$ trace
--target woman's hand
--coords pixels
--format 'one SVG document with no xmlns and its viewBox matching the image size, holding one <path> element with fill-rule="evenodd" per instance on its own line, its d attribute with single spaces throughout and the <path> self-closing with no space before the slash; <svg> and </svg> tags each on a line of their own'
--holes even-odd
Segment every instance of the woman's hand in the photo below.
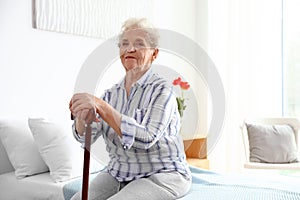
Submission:
<svg viewBox="0 0 300 200">
<path fill-rule="evenodd" d="M 78 94 L 74 94 L 69 104 L 69 108 L 73 116 L 75 116 L 77 120 L 83 121 L 86 123 L 90 123 L 94 121 L 98 122 L 100 121 L 96 116 L 96 112 L 95 112 L 97 107 L 96 102 L 96 97 L 93 96 L 93 95 L 86 93 L 76 93 Z"/>
<path fill-rule="evenodd" d="M 74 94 L 70 102 L 69 107 L 72 114 L 72 115 L 76 117 L 76 129 L 77 131 L 81 136 L 84 131 L 84 123 L 88 123 L 93 121 L 97 122 L 101 121 L 96 117 L 96 112 L 100 115 L 102 120 L 103 120 L 111 126 L 121 138 L 122 134 L 120 129 L 121 123 L 121 114 L 117 111 L 111 106 L 107 103 L 101 99 L 95 97 L 95 96 L 85 93 L 76 93 L 78 94 Z"/>
</svg>

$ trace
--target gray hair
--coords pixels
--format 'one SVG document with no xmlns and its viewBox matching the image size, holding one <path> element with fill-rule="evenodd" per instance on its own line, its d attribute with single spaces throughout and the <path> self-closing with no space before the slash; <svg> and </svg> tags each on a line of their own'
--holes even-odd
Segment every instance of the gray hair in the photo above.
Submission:
<svg viewBox="0 0 300 200">
<path fill-rule="evenodd" d="M 124 22 L 121 29 L 121 33 L 119 35 L 119 43 L 122 38 L 125 32 L 130 30 L 137 29 L 143 29 L 148 34 L 149 38 L 149 43 L 152 48 L 156 48 L 158 47 L 159 39 L 159 34 L 157 29 L 145 18 L 130 18 Z"/>
</svg>

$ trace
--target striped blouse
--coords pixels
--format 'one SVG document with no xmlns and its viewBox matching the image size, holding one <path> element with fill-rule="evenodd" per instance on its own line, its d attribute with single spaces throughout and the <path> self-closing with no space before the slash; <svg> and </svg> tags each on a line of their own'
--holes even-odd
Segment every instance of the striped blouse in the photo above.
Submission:
<svg viewBox="0 0 300 200">
<path fill-rule="evenodd" d="M 108 103 L 121 113 L 121 126 L 122 138 L 120 138 L 110 126 L 105 121 L 101 120 L 101 122 L 92 124 L 92 143 L 101 136 L 103 136 L 110 159 L 107 168 L 109 173 L 119 181 L 129 181 L 140 178 L 149 176 L 155 173 L 177 171 L 189 179 L 191 175 L 186 161 L 182 139 L 179 134 L 180 122 L 180 117 L 177 108 L 176 99 L 171 85 L 164 79 L 156 74 L 150 69 L 132 86 L 129 96 L 127 98 L 124 82 L 125 78 L 118 84 L 114 85 L 111 89 L 106 90 L 102 98 Z M 75 138 L 83 144 L 85 136 L 81 137 L 76 133 L 74 122 L 73 127 L 73 131 Z"/>
</svg>

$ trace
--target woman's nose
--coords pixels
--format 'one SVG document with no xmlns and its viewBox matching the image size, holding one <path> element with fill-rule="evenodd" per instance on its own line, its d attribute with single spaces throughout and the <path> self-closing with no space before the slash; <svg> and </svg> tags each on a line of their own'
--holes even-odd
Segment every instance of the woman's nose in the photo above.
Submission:
<svg viewBox="0 0 300 200">
<path fill-rule="evenodd" d="M 128 52 L 133 52 L 137 49 L 133 46 L 135 45 L 129 44 L 126 50 Z"/>
</svg>

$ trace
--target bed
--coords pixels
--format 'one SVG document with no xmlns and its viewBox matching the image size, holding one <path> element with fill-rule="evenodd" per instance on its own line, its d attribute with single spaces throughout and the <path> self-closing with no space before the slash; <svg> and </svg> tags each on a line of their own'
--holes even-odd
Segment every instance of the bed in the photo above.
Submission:
<svg viewBox="0 0 300 200">
<path fill-rule="evenodd" d="M 271 177 L 266 175 L 256 174 L 224 174 L 216 173 L 206 170 L 190 167 L 193 175 L 193 182 L 191 190 L 189 194 L 181 199 L 187 200 L 190 199 L 200 199 L 207 200 L 211 199 L 215 200 L 222 199 L 222 200 L 226 199 L 230 200 L 235 199 L 251 200 L 249 199 L 262 200 L 270 199 L 275 200 L 283 200 L 300 199 L 300 177 L 294 176 L 275 174 Z"/>
<path fill-rule="evenodd" d="M 41 163 L 37 166 L 37 158 L 39 154 L 44 155 L 41 159 L 46 158 L 41 149 L 30 148 L 30 145 L 38 144 L 37 137 L 31 138 L 33 143 L 27 142 L 27 144 L 19 144 L 25 141 L 29 130 L 24 131 L 28 125 L 15 122 L 9 122 L 1 120 L 0 123 L 0 187 L 0 200 L 31 200 L 36 199 L 41 200 L 45 199 L 54 200 L 69 200 L 76 192 L 81 190 L 81 184 L 82 180 L 80 168 L 76 169 L 78 173 L 63 179 L 57 175 L 55 180 L 53 170 L 55 169 L 47 159 L 48 166 Z M 181 198 L 182 200 L 207 199 L 263 199 L 281 200 L 300 199 L 300 176 L 296 176 L 297 172 L 292 175 L 273 174 L 270 176 L 247 174 L 230 174 L 218 173 L 203 169 L 190 166 L 193 178 L 193 182 L 191 190 L 186 196 Z M 91 163 L 91 168 L 90 181 L 100 171 L 104 168 L 104 165 Z M 48 131 L 53 134 L 53 127 L 46 123 L 47 127 L 42 119 L 37 121 L 42 124 L 42 128 L 35 129 L 43 132 L 43 138 L 47 138 L 44 134 Z M 26 156 L 31 162 L 25 163 L 26 160 L 17 160 L 26 157 L 25 152 L 30 154 Z M 36 165 L 26 169 L 19 170 L 20 167 L 29 166 L 33 164 Z M 23 140 L 11 141 L 15 138 L 19 138 L 21 133 Z M 82 166 L 82 159 L 77 162 L 77 165 Z M 38 151 L 37 155 L 33 150 Z"/>
<path fill-rule="evenodd" d="M 191 190 L 182 200 L 190 200 L 201 199 L 206 200 L 215 199 L 213 200 L 222 199 L 253 199 L 258 200 L 262 199 L 283 200 L 295 200 L 300 199 L 300 177 L 297 178 L 280 175 L 273 177 L 255 177 L 247 175 L 235 174 L 220 174 L 198 168 L 191 167 L 193 178 L 193 182 Z M 81 190 L 81 177 L 60 183 L 54 183 L 51 179 L 49 173 L 44 173 L 28 177 L 21 180 L 16 179 L 14 172 L 11 172 L 0 175 L 0 200 L 7 200 L 17 199 L 28 200 L 36 199 L 63 200 L 69 200 L 77 191 Z M 95 175 L 97 174 L 91 174 L 91 180 Z"/>
</svg>

